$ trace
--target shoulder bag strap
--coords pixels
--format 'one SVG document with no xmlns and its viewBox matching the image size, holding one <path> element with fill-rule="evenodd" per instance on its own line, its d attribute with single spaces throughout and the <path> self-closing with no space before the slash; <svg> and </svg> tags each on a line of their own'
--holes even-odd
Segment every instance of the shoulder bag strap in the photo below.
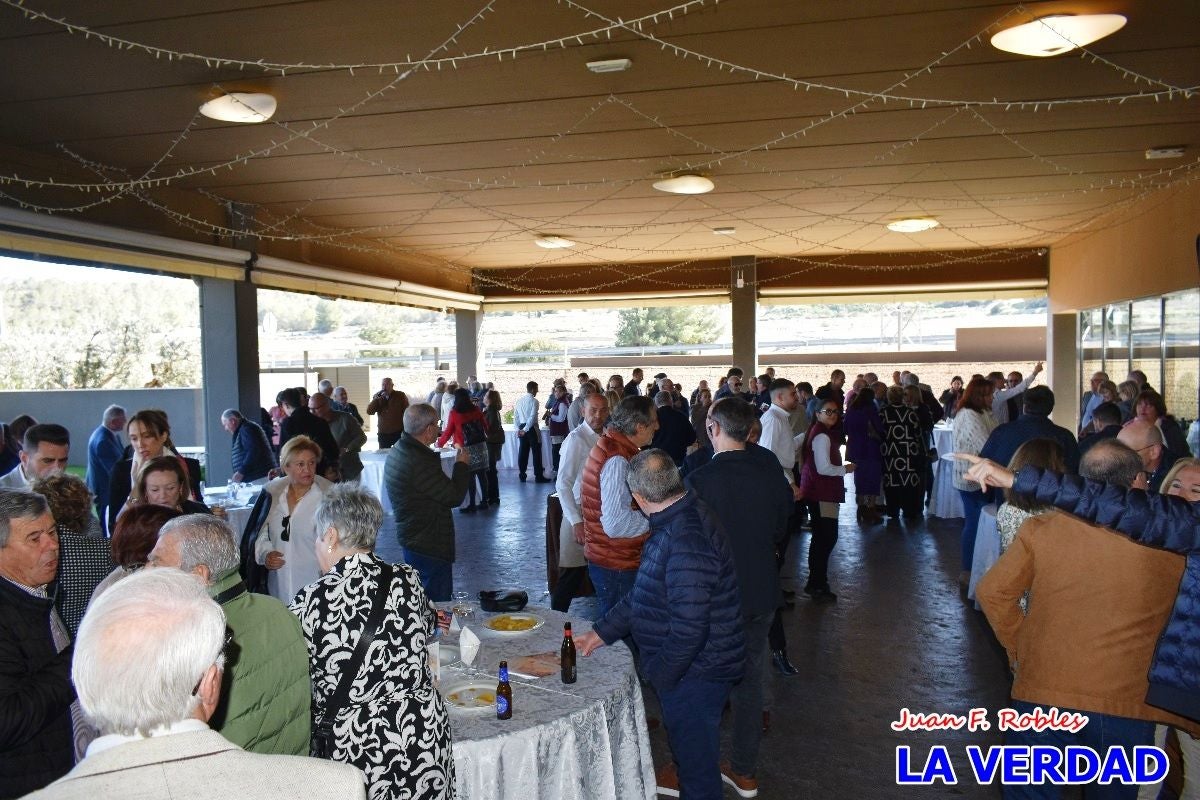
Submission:
<svg viewBox="0 0 1200 800">
<path fill-rule="evenodd" d="M 394 570 L 391 564 L 383 563 L 378 587 L 369 616 L 355 649 L 344 670 L 334 693 L 326 705 L 319 726 L 331 730 L 336 717 L 347 701 L 351 685 L 365 658 L 367 651 L 377 634 L 385 612 L 386 601 L 390 593 Z"/>
</svg>

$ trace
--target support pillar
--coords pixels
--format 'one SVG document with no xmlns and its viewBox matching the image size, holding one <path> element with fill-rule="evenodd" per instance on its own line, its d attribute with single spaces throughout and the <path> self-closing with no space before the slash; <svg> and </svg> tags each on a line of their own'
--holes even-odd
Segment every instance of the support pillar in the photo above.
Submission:
<svg viewBox="0 0 1200 800">
<path fill-rule="evenodd" d="M 1081 392 L 1081 377 L 1078 373 L 1078 313 L 1049 314 L 1049 326 L 1047 338 L 1046 371 L 1047 381 L 1054 394 L 1056 402 L 1051 417 L 1055 423 L 1072 431 L 1077 431 L 1079 424 L 1079 399 Z"/>
<path fill-rule="evenodd" d="M 756 328 L 757 307 L 756 257 L 752 256 L 736 257 L 731 259 L 731 307 L 732 364 L 743 369 L 746 376 L 758 375 Z"/>
<path fill-rule="evenodd" d="M 471 376 L 479 377 L 480 333 L 483 320 L 483 311 L 461 310 L 455 312 L 456 350 L 456 375 L 460 386 L 466 386 L 467 379 Z"/>
<path fill-rule="evenodd" d="M 212 278 L 199 278 L 203 406 L 197 411 L 204 423 L 206 455 L 206 482 L 210 485 L 223 484 L 231 475 L 231 437 L 220 425 L 220 415 L 226 408 L 236 408 L 249 420 L 259 423 L 261 402 L 259 378 L 257 300 L 256 287 L 247 280 L 240 281 Z"/>
</svg>

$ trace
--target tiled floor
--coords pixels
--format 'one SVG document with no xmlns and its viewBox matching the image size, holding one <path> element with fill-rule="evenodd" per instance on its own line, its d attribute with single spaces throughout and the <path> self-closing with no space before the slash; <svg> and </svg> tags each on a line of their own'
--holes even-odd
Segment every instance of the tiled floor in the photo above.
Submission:
<svg viewBox="0 0 1200 800">
<path fill-rule="evenodd" d="M 993 710 L 1006 704 L 1009 684 L 1004 658 L 982 615 L 966 602 L 957 582 L 961 521 L 932 519 L 916 525 L 881 525 L 862 531 L 854 520 L 854 507 L 845 505 L 842 513 L 839 541 L 831 562 L 831 583 L 839 598 L 835 605 L 813 605 L 800 596 L 785 617 L 791 659 L 802 674 L 785 678 L 772 671 L 773 725 L 762 746 L 757 774 L 763 798 L 999 797 L 999 788 L 976 785 L 968 766 L 964 746 L 999 744 L 997 732 L 893 733 L 888 726 L 903 706 L 915 711 L 964 713 L 974 706 Z M 503 586 L 525 587 L 533 604 L 547 605 L 544 548 L 545 499 L 553 485 L 518 482 L 514 472 L 501 472 L 501 507 L 481 514 L 455 515 L 458 554 L 454 586 L 471 592 Z M 901 787 L 896 786 L 896 746 L 910 745 L 916 770 L 922 768 L 931 745 L 946 745 L 959 778 L 957 786 Z M 804 578 L 808 536 L 794 538 L 784 574 Z M 393 532 L 384 530 L 378 548 L 385 557 L 400 559 Z M 652 732 L 656 762 L 668 757 L 662 729 Z M 576 600 L 571 612 L 590 619 L 593 603 Z"/>
</svg>

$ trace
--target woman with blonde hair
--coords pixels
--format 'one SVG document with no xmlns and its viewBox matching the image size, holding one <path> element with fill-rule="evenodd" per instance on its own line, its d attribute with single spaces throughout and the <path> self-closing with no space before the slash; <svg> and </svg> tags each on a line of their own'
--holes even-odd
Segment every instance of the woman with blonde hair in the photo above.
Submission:
<svg viewBox="0 0 1200 800">
<path fill-rule="evenodd" d="M 610 388 L 605 394 L 606 399 L 609 405 L 610 411 L 614 410 L 620 403 L 624 396 L 618 391 Z"/>
<path fill-rule="evenodd" d="M 265 519 L 254 543 L 255 562 L 267 569 L 267 587 L 269 594 L 286 603 L 291 601 L 300 589 L 318 578 L 321 572 L 314 550 L 318 534 L 316 528 L 315 513 L 323 498 L 334 484 L 317 474 L 317 466 L 323 456 L 320 446 L 306 435 L 291 437 L 281 449 L 279 462 L 284 475 L 269 482 L 262 491 L 251 515 L 251 520 Z"/>
</svg>

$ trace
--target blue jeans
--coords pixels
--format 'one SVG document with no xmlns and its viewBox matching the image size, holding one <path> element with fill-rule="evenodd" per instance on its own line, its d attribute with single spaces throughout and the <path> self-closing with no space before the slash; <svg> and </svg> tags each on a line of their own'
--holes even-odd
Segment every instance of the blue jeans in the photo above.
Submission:
<svg viewBox="0 0 1200 800">
<path fill-rule="evenodd" d="M 597 602 L 597 620 L 601 619 L 627 594 L 632 590 L 638 570 L 615 570 L 589 564 L 588 572 L 595 590 Z"/>
<path fill-rule="evenodd" d="M 966 571 L 972 571 L 974 549 L 979 519 L 982 509 L 988 502 L 987 496 L 982 491 L 967 491 L 959 490 L 964 510 L 964 522 L 962 532 L 962 569 Z"/>
<path fill-rule="evenodd" d="M 686 678 L 673 688 L 665 690 L 655 687 L 661 703 L 664 725 L 677 769 L 681 798 L 688 800 L 722 800 L 723 790 L 720 769 L 720 742 L 719 727 L 723 708 L 733 684 L 690 679 Z"/>
<path fill-rule="evenodd" d="M 1124 749 L 1132 763 L 1134 746 L 1154 744 L 1154 723 L 1092 712 L 1083 712 L 1089 717 L 1089 722 L 1078 732 L 1047 730 L 1041 732 L 1029 731 L 1011 731 L 1006 734 L 1005 744 L 1022 746 L 1049 745 L 1060 749 L 1069 745 L 1090 747 L 1103 757 L 1110 747 L 1117 746 Z M 1114 782 L 1107 785 L 1096 783 L 1084 786 L 1084 800 L 1136 800 L 1139 790 L 1139 785 Z M 1036 800 L 1062 797 L 1064 787 L 1046 783 L 1041 785 L 1010 785 L 1004 787 L 1003 797 Z M 1023 713 L 1032 712 L 1038 705 L 1012 699 L 1011 708 Z M 1059 707 L 1062 712 L 1073 710 Z"/>
<path fill-rule="evenodd" d="M 403 554 L 406 563 L 416 569 L 419 574 L 428 599 L 434 602 L 448 602 L 452 599 L 453 585 L 453 566 L 451 562 L 417 553 L 407 548 L 403 548 Z"/>
</svg>

